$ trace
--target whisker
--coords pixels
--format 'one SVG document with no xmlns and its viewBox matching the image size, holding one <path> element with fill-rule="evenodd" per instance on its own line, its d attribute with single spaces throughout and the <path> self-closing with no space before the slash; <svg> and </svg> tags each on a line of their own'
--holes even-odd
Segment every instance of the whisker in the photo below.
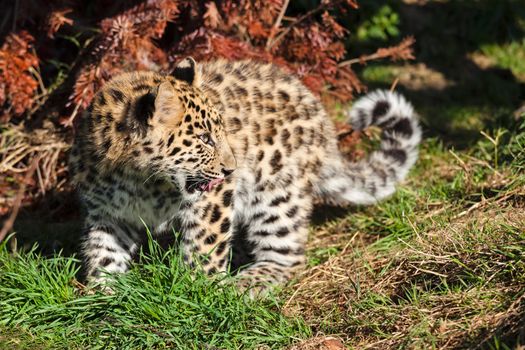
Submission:
<svg viewBox="0 0 525 350">
<path fill-rule="evenodd" d="M 160 168 L 159 170 L 156 171 L 152 173 L 149 177 L 144 180 L 143 184 L 146 184 L 148 180 L 155 176 L 159 175 L 161 172 Z"/>
</svg>

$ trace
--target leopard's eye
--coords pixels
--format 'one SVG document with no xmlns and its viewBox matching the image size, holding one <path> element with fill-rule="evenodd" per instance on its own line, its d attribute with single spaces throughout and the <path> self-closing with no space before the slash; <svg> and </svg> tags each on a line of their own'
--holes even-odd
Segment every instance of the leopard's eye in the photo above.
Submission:
<svg viewBox="0 0 525 350">
<path fill-rule="evenodd" d="M 215 146 L 215 142 L 212 139 L 209 133 L 206 133 L 199 136 L 199 137 L 201 141 L 210 146 L 213 147 Z"/>
</svg>

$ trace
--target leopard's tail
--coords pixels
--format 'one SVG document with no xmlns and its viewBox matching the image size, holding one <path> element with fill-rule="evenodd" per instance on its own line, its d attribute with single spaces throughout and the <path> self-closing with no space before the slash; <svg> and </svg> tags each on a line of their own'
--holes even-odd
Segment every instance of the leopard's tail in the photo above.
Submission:
<svg viewBox="0 0 525 350">
<path fill-rule="evenodd" d="M 368 94 L 356 101 L 347 113 L 349 123 L 354 130 L 361 130 L 373 125 L 380 127 L 382 131 L 379 149 L 372 152 L 367 158 L 357 162 L 349 162 L 341 157 L 333 162 L 326 162 L 321 174 L 321 182 L 318 189 L 322 198 L 329 203 L 340 205 L 357 204 L 372 204 L 393 194 L 397 183 L 403 180 L 418 158 L 418 146 L 421 140 L 421 130 L 418 119 L 413 107 L 404 97 L 397 93 L 383 90 L 378 90 Z"/>
</svg>

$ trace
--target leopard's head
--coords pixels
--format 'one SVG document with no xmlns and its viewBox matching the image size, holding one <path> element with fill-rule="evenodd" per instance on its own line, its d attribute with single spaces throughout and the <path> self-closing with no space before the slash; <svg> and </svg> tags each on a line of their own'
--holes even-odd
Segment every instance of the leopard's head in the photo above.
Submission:
<svg viewBox="0 0 525 350">
<path fill-rule="evenodd" d="M 186 58 L 177 65 L 172 74 L 165 76 L 154 73 L 130 73 L 114 79 L 96 99 L 111 99 L 111 95 L 124 96 L 132 96 L 129 102 L 123 100 L 121 104 L 115 99 L 114 113 L 112 118 L 101 118 L 102 124 L 112 120 L 109 125 L 98 124 L 94 129 L 93 138 L 103 154 L 98 155 L 104 162 L 150 179 L 160 178 L 172 183 L 188 193 L 199 191 L 210 191 L 236 169 L 236 161 L 226 136 L 223 119 L 217 110 L 208 100 L 200 88 L 200 69 L 192 58 Z M 104 114 L 101 107 L 95 107 L 93 114 Z M 102 132 L 106 129 L 114 132 Z M 109 137 L 111 141 L 103 141 Z M 105 143 L 107 147 L 99 147 Z M 118 115 L 123 117 L 113 118 Z"/>
<path fill-rule="evenodd" d="M 221 182 L 236 169 L 236 160 L 227 139 L 223 119 L 217 110 L 208 100 L 199 88 L 200 82 L 200 72 L 193 58 L 187 58 L 178 64 L 172 73 L 173 79 L 168 79 L 159 85 L 155 96 L 154 111 L 151 117 L 151 133 L 152 143 L 163 144 L 162 160 L 160 164 L 160 170 L 180 187 L 190 193 L 197 191 L 209 191 Z"/>
</svg>

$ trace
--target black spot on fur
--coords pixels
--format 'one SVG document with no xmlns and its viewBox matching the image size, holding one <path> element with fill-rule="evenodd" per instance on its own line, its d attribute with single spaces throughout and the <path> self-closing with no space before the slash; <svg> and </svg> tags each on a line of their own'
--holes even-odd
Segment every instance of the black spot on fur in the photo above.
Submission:
<svg viewBox="0 0 525 350">
<path fill-rule="evenodd" d="M 215 205 L 213 209 L 213 211 L 210 219 L 210 223 L 214 223 L 218 221 L 221 217 L 221 213 L 220 209 L 218 205 Z"/>
<path fill-rule="evenodd" d="M 276 111 L 276 110 L 275 106 L 271 105 L 266 105 L 265 107 L 265 111 L 268 113 L 275 113 Z"/>
<path fill-rule="evenodd" d="M 106 105 L 107 103 L 106 99 L 103 93 L 100 93 L 98 100 L 98 103 L 101 107 Z"/>
<path fill-rule="evenodd" d="M 123 102 L 124 98 L 124 96 L 122 92 L 118 90 L 114 89 L 110 89 L 109 92 L 109 93 L 112 97 L 115 102 Z"/>
<path fill-rule="evenodd" d="M 217 239 L 217 235 L 215 234 L 211 234 L 210 236 L 206 237 L 205 242 L 208 245 L 214 244 L 215 243 Z"/>
<path fill-rule="evenodd" d="M 189 140 L 185 140 L 187 139 L 183 140 L 183 144 L 188 147 L 190 147 L 192 144 L 193 143 Z"/>
<path fill-rule="evenodd" d="M 222 255 L 224 252 L 227 246 L 227 241 L 222 241 L 217 247 L 215 251 L 216 255 Z M 223 262 L 219 264 L 221 265 L 225 263 Z"/>
<path fill-rule="evenodd" d="M 258 169 L 256 173 L 256 175 L 255 182 L 258 183 L 259 183 L 262 177 L 262 169 Z"/>
<path fill-rule="evenodd" d="M 257 220 L 265 216 L 265 213 L 263 212 L 259 212 L 252 215 L 252 220 Z"/>
<path fill-rule="evenodd" d="M 236 117 L 234 117 L 229 120 L 233 127 L 238 130 L 242 127 L 242 123 L 240 119 Z"/>
<path fill-rule="evenodd" d="M 206 233 L 207 232 L 203 229 L 202 228 L 196 236 L 196 239 L 202 239 Z"/>
<path fill-rule="evenodd" d="M 169 138 L 168 137 L 167 145 L 168 149 L 170 147 L 174 140 L 175 135 L 173 134 L 171 134 Z"/>
<path fill-rule="evenodd" d="M 273 247 L 269 246 L 271 247 L 263 247 L 262 250 L 265 251 L 271 251 L 276 252 L 283 255 L 288 255 L 290 252 L 291 251 L 290 248 L 277 248 Z"/>
<path fill-rule="evenodd" d="M 270 204 L 270 206 L 279 206 L 281 203 L 285 203 L 289 201 L 291 196 L 289 193 L 287 196 L 283 196 L 277 197 L 272 200 Z"/>
<path fill-rule="evenodd" d="M 233 191 L 232 190 L 228 190 L 224 192 L 223 197 L 223 204 L 225 207 L 229 207 L 231 204 L 233 195 Z"/>
<path fill-rule="evenodd" d="M 186 222 L 185 225 L 185 229 L 187 230 L 191 230 L 197 228 L 199 226 L 197 222 L 196 221 L 192 221 L 190 222 Z"/>
<path fill-rule="evenodd" d="M 291 218 L 295 216 L 297 214 L 298 210 L 298 206 L 294 206 L 290 208 L 286 213 L 287 217 Z"/>
<path fill-rule="evenodd" d="M 140 84 L 133 86 L 133 90 L 135 91 L 148 90 L 150 89 L 150 86 L 145 84 Z"/>
<path fill-rule="evenodd" d="M 281 162 L 282 156 L 281 152 L 278 150 L 276 150 L 273 155 L 270 161 L 270 164 L 272 168 L 272 174 L 274 174 L 278 172 L 283 166 Z"/>
<path fill-rule="evenodd" d="M 287 144 L 288 144 L 289 139 L 291 135 L 289 131 L 286 129 L 284 129 L 281 133 L 281 142 L 286 145 Z"/>
<path fill-rule="evenodd" d="M 368 120 L 367 113 L 362 109 L 358 109 L 357 112 L 357 117 L 358 121 L 353 123 L 353 127 L 359 130 L 363 129 L 368 126 Z"/>
<path fill-rule="evenodd" d="M 170 156 L 174 156 L 176 154 L 180 151 L 181 151 L 181 148 L 177 147 L 176 147 L 170 152 Z"/>
<path fill-rule="evenodd" d="M 221 233 L 227 233 L 230 228 L 231 224 L 229 219 L 227 218 L 225 218 L 221 224 L 220 229 Z"/>
<path fill-rule="evenodd" d="M 261 230 L 259 231 L 257 231 L 253 232 L 253 235 L 256 236 L 260 236 L 265 237 L 270 235 L 271 233 L 267 231 Z"/>
<path fill-rule="evenodd" d="M 410 137 L 413 133 L 413 129 L 409 119 L 405 118 L 401 119 L 397 122 L 397 123 L 392 126 L 391 130 L 398 134 L 402 135 L 406 137 Z"/>
<path fill-rule="evenodd" d="M 263 223 L 266 224 L 270 224 L 276 222 L 278 219 L 279 221 L 279 216 L 273 215 L 271 216 L 266 219 L 265 219 Z"/>
<path fill-rule="evenodd" d="M 287 227 L 283 227 L 279 229 L 276 233 L 277 236 L 279 237 L 283 237 L 289 234 L 290 231 L 289 230 Z"/>
<path fill-rule="evenodd" d="M 208 203 L 204 209 L 202 214 L 201 218 L 205 218 L 208 214 L 211 209 L 212 205 L 212 203 Z"/>
<path fill-rule="evenodd" d="M 245 88 L 240 86 L 236 86 L 235 89 L 235 93 L 241 96 L 246 97 L 248 96 L 248 93 L 246 89 Z"/>
<path fill-rule="evenodd" d="M 117 132 L 122 132 L 126 131 L 127 127 L 125 123 L 121 122 L 117 122 L 116 124 L 116 128 L 115 128 Z"/>
<path fill-rule="evenodd" d="M 176 66 L 171 75 L 177 79 L 180 80 L 185 81 L 189 84 L 192 85 L 194 81 L 195 77 L 195 69 L 194 62 L 191 60 L 186 60 L 189 64 L 188 66 L 180 67 Z"/>
<path fill-rule="evenodd" d="M 391 149 L 389 150 L 385 150 L 384 153 L 386 155 L 391 158 L 392 158 L 401 164 L 403 164 L 405 163 L 407 159 L 407 155 L 405 151 L 400 149 Z"/>
<path fill-rule="evenodd" d="M 288 102 L 290 99 L 290 97 L 288 93 L 283 90 L 279 90 L 278 92 L 279 98 L 283 100 L 284 102 Z"/>
<path fill-rule="evenodd" d="M 216 85 L 221 84 L 224 79 L 223 75 L 222 75 L 218 73 L 215 73 L 211 81 L 215 84 L 218 84 Z"/>
<path fill-rule="evenodd" d="M 384 101 L 378 101 L 374 107 L 372 111 L 372 119 L 374 123 L 378 118 L 379 118 L 385 115 L 389 111 L 390 107 L 390 103 L 387 101 L 382 100 Z"/>
<path fill-rule="evenodd" d="M 115 261 L 114 260 L 114 259 L 108 257 L 104 257 L 100 262 L 100 266 L 105 267 L 106 267 Z"/>
</svg>

